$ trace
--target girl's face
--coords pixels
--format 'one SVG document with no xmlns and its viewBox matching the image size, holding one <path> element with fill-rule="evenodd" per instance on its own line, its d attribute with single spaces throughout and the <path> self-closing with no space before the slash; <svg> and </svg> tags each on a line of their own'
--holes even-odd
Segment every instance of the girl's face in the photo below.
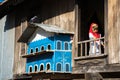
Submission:
<svg viewBox="0 0 120 80">
<path fill-rule="evenodd" d="M 98 32 L 98 25 L 96 24 L 95 23 L 92 27 L 92 31 L 94 32 Z"/>
</svg>

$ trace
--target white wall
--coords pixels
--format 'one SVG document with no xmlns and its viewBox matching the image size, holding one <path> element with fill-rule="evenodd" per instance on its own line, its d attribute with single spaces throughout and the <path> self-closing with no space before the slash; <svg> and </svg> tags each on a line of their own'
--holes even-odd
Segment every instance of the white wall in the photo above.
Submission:
<svg viewBox="0 0 120 80">
<path fill-rule="evenodd" d="M 12 78 L 13 76 L 13 68 L 14 54 L 14 34 L 15 36 L 14 32 L 15 34 L 15 29 L 13 28 L 14 26 L 13 27 L 14 23 L 14 19 L 13 21 L 14 17 L 13 16 L 9 16 L 8 18 L 8 16 L 4 16 L 4 17 L 0 19 L 0 80 L 7 80 Z"/>
<path fill-rule="evenodd" d="M 43 30 L 39 28 L 38 28 L 31 37 L 31 38 L 27 41 L 32 42 L 39 40 L 44 39 L 47 37 L 53 36 L 54 34 L 55 33 L 50 33 Z"/>
</svg>

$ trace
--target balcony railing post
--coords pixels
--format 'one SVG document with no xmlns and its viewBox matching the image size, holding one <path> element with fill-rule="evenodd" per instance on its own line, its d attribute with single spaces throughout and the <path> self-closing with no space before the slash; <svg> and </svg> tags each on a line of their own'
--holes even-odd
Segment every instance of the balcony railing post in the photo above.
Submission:
<svg viewBox="0 0 120 80">
<path fill-rule="evenodd" d="M 96 43 L 97 45 L 96 40 L 94 40 L 94 44 L 93 49 L 94 50 L 92 54 L 94 55 L 95 54 L 96 56 Z"/>
<path fill-rule="evenodd" d="M 99 44 L 100 42 L 99 47 L 99 54 L 101 54 L 101 40 L 99 40 Z"/>
<path fill-rule="evenodd" d="M 81 52 L 80 56 L 83 56 L 83 46 L 81 42 Z"/>
<path fill-rule="evenodd" d="M 87 41 L 85 44 L 85 56 L 87 56 Z"/>
</svg>

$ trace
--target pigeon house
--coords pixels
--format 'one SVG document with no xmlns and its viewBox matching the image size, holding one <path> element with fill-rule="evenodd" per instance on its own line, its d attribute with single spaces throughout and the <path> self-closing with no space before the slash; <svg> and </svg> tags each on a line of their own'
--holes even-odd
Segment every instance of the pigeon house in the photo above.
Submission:
<svg viewBox="0 0 120 80">
<path fill-rule="evenodd" d="M 63 30 L 58 27 L 51 25 L 43 24 L 33 23 L 29 23 L 29 25 L 23 33 L 19 40 L 20 42 L 24 42 L 27 43 L 27 54 L 21 56 L 27 59 L 26 64 L 26 73 L 43 72 L 71 72 L 72 70 L 72 66 L 71 68 L 72 62 L 72 51 L 71 38 L 73 33 Z"/>
</svg>

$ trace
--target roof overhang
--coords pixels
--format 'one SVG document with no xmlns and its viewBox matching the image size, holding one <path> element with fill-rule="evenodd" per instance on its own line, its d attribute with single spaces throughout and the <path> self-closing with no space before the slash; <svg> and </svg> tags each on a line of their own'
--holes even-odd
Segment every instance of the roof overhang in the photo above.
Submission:
<svg viewBox="0 0 120 80">
<path fill-rule="evenodd" d="M 35 23 L 28 23 L 28 26 L 22 34 L 18 41 L 19 42 L 27 43 L 29 39 L 36 30 L 38 28 L 39 28 L 47 32 L 59 34 L 69 34 L 73 35 L 75 33 L 67 31 L 66 31 L 62 29 L 59 28 L 59 27 L 52 25 L 43 24 Z"/>
<path fill-rule="evenodd" d="M 38 28 L 36 27 L 30 26 L 30 24 L 28 24 L 28 26 L 22 34 L 19 39 L 18 42 L 23 42 L 24 43 L 28 42 L 28 40 L 36 30 Z"/>
</svg>

